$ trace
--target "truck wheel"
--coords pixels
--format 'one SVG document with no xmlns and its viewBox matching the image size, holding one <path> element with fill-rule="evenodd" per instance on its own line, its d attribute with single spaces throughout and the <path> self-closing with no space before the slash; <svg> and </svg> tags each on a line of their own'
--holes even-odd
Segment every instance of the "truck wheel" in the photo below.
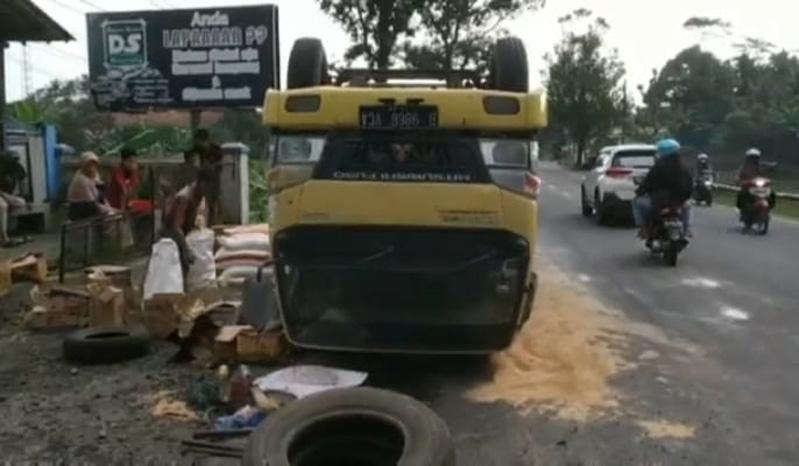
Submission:
<svg viewBox="0 0 799 466">
<path fill-rule="evenodd" d="M 287 85 L 288 89 L 293 89 L 317 86 L 330 83 L 330 79 L 325 51 L 321 41 L 316 38 L 300 38 L 295 41 L 291 51 L 288 64 L 287 81 Z"/>
<path fill-rule="evenodd" d="M 454 450 L 447 426 L 435 413 L 418 401 L 398 393 L 372 388 L 335 389 L 298 400 L 270 415 L 262 425 L 251 435 L 243 457 L 242 465 L 297 466 L 350 465 L 455 466 Z"/>
<path fill-rule="evenodd" d="M 597 225 L 603 226 L 608 224 L 608 215 L 607 208 L 603 206 L 599 193 L 596 193 L 594 203 L 594 214 Z"/>
<path fill-rule="evenodd" d="M 90 364 L 108 364 L 132 359 L 143 356 L 149 352 L 149 339 L 143 328 L 132 328 L 107 326 L 108 327 L 92 327 L 74 332 L 67 336 L 63 342 L 63 353 L 66 360 L 79 363 Z"/>
<path fill-rule="evenodd" d="M 528 92 L 529 88 L 529 75 L 527 55 L 525 47 L 522 41 L 516 37 L 499 38 L 494 46 L 491 59 L 489 80 L 491 88 L 498 90 L 514 92 Z"/>
</svg>

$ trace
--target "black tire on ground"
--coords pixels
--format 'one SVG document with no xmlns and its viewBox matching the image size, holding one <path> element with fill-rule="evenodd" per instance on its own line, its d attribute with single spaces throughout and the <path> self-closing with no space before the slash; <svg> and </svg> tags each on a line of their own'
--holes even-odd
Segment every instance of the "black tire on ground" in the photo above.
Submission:
<svg viewBox="0 0 799 466">
<path fill-rule="evenodd" d="M 491 88 L 504 91 L 519 92 L 528 92 L 529 88 L 529 73 L 527 55 L 525 47 L 522 41 L 516 37 L 507 37 L 496 40 L 491 57 L 489 82 Z"/>
<path fill-rule="evenodd" d="M 588 206 L 587 197 L 585 192 L 585 188 L 581 186 L 581 207 L 582 215 L 587 218 L 593 216 L 593 209 L 589 204 Z"/>
<path fill-rule="evenodd" d="M 455 465 L 454 450 L 449 432 L 445 423 L 425 405 L 407 396 L 389 391 L 370 388 L 354 388 L 333 390 L 308 397 L 294 402 L 271 415 L 250 437 L 244 455 L 242 465 L 297 466 L 314 466 L 355 464 L 413 466 L 451 466 Z"/>
<path fill-rule="evenodd" d="M 288 89 L 311 87 L 330 83 L 330 79 L 325 51 L 321 41 L 316 38 L 300 38 L 295 41 L 291 51 L 288 64 L 287 81 L 287 85 Z"/>
<path fill-rule="evenodd" d="M 149 337 L 143 328 L 110 327 L 92 327 L 74 332 L 67 336 L 63 342 L 63 352 L 65 359 L 72 362 L 88 364 L 108 364 L 127 360 L 143 356 L 149 352 Z"/>
</svg>

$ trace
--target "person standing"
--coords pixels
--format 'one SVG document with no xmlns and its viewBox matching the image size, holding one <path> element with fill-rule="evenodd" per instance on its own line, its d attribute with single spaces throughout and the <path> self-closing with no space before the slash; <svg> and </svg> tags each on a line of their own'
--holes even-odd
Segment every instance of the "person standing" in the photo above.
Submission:
<svg viewBox="0 0 799 466">
<path fill-rule="evenodd" d="M 108 204 L 112 207 L 119 210 L 127 210 L 128 202 L 135 194 L 141 182 L 141 177 L 136 158 L 136 152 L 128 148 L 123 148 L 121 152 L 121 164 L 113 170 L 108 190 Z"/>
<path fill-rule="evenodd" d="M 193 260 L 192 253 L 186 242 L 186 235 L 195 228 L 196 222 L 210 185 L 213 181 L 214 175 L 212 170 L 205 168 L 198 171 L 196 181 L 182 188 L 168 200 L 165 207 L 161 237 L 172 239 L 177 245 L 179 251 L 182 269 L 185 274 Z"/>
</svg>

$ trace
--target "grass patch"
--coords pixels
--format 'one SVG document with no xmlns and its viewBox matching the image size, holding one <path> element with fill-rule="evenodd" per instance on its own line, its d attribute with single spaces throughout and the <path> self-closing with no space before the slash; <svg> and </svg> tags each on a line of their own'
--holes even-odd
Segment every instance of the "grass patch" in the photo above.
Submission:
<svg viewBox="0 0 799 466">
<path fill-rule="evenodd" d="M 772 212 L 774 215 L 796 219 L 799 219 L 799 201 L 787 199 L 778 199 L 775 208 Z M 735 207 L 736 203 L 736 192 L 717 190 L 714 193 L 714 201 L 718 203 Z"/>
</svg>

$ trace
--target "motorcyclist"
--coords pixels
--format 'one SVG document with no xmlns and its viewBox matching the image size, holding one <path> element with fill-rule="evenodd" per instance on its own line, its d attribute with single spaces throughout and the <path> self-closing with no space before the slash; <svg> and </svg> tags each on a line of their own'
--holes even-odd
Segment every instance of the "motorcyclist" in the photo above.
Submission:
<svg viewBox="0 0 799 466">
<path fill-rule="evenodd" d="M 709 157 L 706 153 L 701 153 L 697 156 L 696 169 L 696 174 L 697 178 L 701 178 L 703 175 L 705 176 L 709 175 L 712 176 L 713 172 Z"/>
<path fill-rule="evenodd" d="M 740 183 L 747 181 L 760 176 L 761 168 L 760 164 L 761 152 L 758 148 L 751 148 L 746 151 L 744 163 L 739 172 L 738 178 Z"/>
<path fill-rule="evenodd" d="M 746 151 L 744 162 L 738 174 L 738 182 L 739 186 L 743 186 L 747 182 L 761 176 L 761 151 L 753 147 Z M 742 215 L 749 209 L 751 202 L 751 198 L 745 189 L 739 189 L 737 196 L 736 205 Z M 776 202 L 776 197 L 773 192 L 768 202 L 772 209 Z"/>
<path fill-rule="evenodd" d="M 633 211 L 635 222 L 639 229 L 639 236 L 649 239 L 649 226 L 652 220 L 652 212 L 671 206 L 682 206 L 682 220 L 686 230 L 686 235 L 691 236 L 690 219 L 690 211 L 687 202 L 691 196 L 693 188 L 693 178 L 689 169 L 683 165 L 680 154 L 680 145 L 675 139 L 663 139 L 656 144 L 657 156 L 657 161 L 636 190 L 637 197 L 633 200 Z"/>
</svg>

